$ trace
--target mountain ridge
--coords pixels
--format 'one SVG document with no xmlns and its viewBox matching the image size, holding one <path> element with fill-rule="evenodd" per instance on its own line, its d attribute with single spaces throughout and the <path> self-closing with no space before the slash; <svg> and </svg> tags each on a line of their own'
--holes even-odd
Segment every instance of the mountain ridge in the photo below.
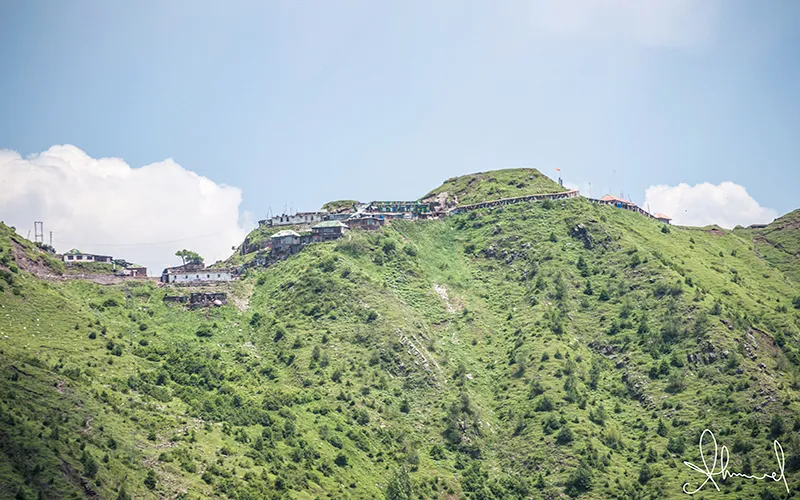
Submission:
<svg viewBox="0 0 800 500">
<path fill-rule="evenodd" d="M 760 471 L 775 464 L 768 443 L 777 438 L 786 450 L 788 486 L 797 492 L 800 464 L 800 373 L 800 287 L 778 266 L 760 256 L 751 232 L 670 227 L 635 213 L 574 198 L 551 203 L 533 202 L 476 210 L 438 220 L 396 221 L 378 231 L 352 231 L 342 239 L 313 245 L 267 268 L 246 268 L 239 281 L 223 286 L 229 304 L 194 309 L 163 300 L 168 294 L 188 294 L 193 288 L 160 287 L 146 280 L 104 286 L 79 280 L 42 280 L 16 265 L 10 228 L 0 231 L 0 306 L 0 387 L 8 397 L 0 403 L 0 490 L 4 496 L 143 498 L 408 498 L 409 487 L 417 498 L 634 498 L 683 496 L 681 485 L 698 479 L 682 462 L 698 462 L 696 441 L 707 427 L 731 450 L 731 469 Z M 781 484 L 732 480 L 721 483 L 722 496 L 781 495 Z M 497 181 L 478 188 L 468 196 L 483 196 Z M 23 244 L 24 251 L 37 258 L 35 246 Z"/>
</svg>

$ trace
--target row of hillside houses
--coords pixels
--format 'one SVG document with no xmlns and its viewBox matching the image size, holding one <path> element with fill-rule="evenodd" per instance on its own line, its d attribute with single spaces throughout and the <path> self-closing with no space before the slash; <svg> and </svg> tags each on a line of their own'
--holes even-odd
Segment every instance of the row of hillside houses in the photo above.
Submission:
<svg viewBox="0 0 800 500">
<path fill-rule="evenodd" d="M 343 237 L 350 229 L 369 230 L 379 229 L 384 223 L 384 219 L 367 215 L 360 215 L 347 219 L 346 223 L 340 221 L 325 221 L 315 225 L 308 230 L 297 231 L 286 229 L 272 235 L 267 245 L 276 256 L 283 256 L 293 254 L 309 243 L 330 241 Z"/>
<path fill-rule="evenodd" d="M 259 226 L 263 226 L 270 227 L 288 225 L 306 225 L 321 222 L 329 215 L 326 211 L 320 211 L 316 212 L 298 212 L 292 215 L 287 214 L 283 214 L 259 221 Z"/>
<path fill-rule="evenodd" d="M 349 225 L 353 220 L 357 221 L 365 217 L 370 218 L 375 218 L 385 221 L 395 219 L 412 219 L 433 217 L 443 215 L 435 210 L 437 204 L 417 201 L 374 201 L 369 203 L 357 203 L 352 208 L 335 213 L 330 213 L 326 211 L 308 212 L 298 212 L 292 215 L 283 214 L 259 221 L 259 227 L 271 227 L 291 225 L 311 225 L 331 221 L 342 221 Z"/>
<path fill-rule="evenodd" d="M 93 254 L 82 252 L 76 249 L 72 249 L 61 256 L 64 263 L 68 265 L 72 264 L 93 263 L 106 263 L 111 264 L 119 276 L 138 277 L 147 277 L 147 268 L 142 266 L 129 265 L 126 261 L 115 260 L 112 256 Z M 120 266 L 120 271 L 116 269 L 118 262 L 126 264 Z"/>
<path fill-rule="evenodd" d="M 341 221 L 325 221 L 311 227 L 311 230 L 302 230 L 299 232 L 287 229 L 278 232 L 272 235 L 268 243 L 267 247 L 271 249 L 273 254 L 281 256 L 293 254 L 297 252 L 303 247 L 312 242 L 322 242 L 334 240 L 343 236 L 351 228 Z M 378 219 L 374 219 L 376 223 L 375 228 L 379 227 L 379 223 Z"/>
<path fill-rule="evenodd" d="M 587 198 L 590 201 L 594 203 L 603 204 L 622 209 L 633 211 L 654 219 L 666 224 L 670 224 L 672 219 L 668 216 L 662 213 L 651 214 L 634 203 L 628 200 L 610 195 L 605 195 L 599 199 Z"/>
</svg>

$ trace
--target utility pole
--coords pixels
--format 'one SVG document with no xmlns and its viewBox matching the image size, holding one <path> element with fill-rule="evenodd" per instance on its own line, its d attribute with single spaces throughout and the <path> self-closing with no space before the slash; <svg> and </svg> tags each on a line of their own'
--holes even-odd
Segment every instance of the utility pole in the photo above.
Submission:
<svg viewBox="0 0 800 500">
<path fill-rule="evenodd" d="M 53 240 L 53 233 L 51 230 L 49 233 L 49 245 L 53 250 L 52 238 Z"/>
</svg>

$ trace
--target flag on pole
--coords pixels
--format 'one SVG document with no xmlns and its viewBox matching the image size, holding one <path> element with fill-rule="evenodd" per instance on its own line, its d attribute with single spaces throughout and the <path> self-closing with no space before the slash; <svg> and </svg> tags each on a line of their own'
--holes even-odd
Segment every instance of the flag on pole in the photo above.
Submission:
<svg viewBox="0 0 800 500">
<path fill-rule="evenodd" d="M 562 170 L 559 168 L 555 168 L 557 169 L 555 170 L 560 172 Z"/>
</svg>

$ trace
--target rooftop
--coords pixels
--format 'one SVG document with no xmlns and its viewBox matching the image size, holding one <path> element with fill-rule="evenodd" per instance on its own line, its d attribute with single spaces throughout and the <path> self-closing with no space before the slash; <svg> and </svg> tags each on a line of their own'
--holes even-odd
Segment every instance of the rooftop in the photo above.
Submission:
<svg viewBox="0 0 800 500">
<path fill-rule="evenodd" d="M 290 236 L 299 237 L 300 235 L 296 232 L 292 230 L 282 230 L 272 235 L 272 238 L 280 238 Z"/>
<path fill-rule="evenodd" d="M 610 195 L 607 194 L 600 198 L 601 201 L 608 201 L 619 202 L 627 204 L 633 206 L 637 206 L 636 204 L 628 200 L 627 200 Z"/>
<path fill-rule="evenodd" d="M 313 226 L 312 225 L 312 229 L 317 228 L 340 227 L 347 227 L 347 225 L 337 220 L 333 220 L 329 221 L 324 221 Z"/>
</svg>

